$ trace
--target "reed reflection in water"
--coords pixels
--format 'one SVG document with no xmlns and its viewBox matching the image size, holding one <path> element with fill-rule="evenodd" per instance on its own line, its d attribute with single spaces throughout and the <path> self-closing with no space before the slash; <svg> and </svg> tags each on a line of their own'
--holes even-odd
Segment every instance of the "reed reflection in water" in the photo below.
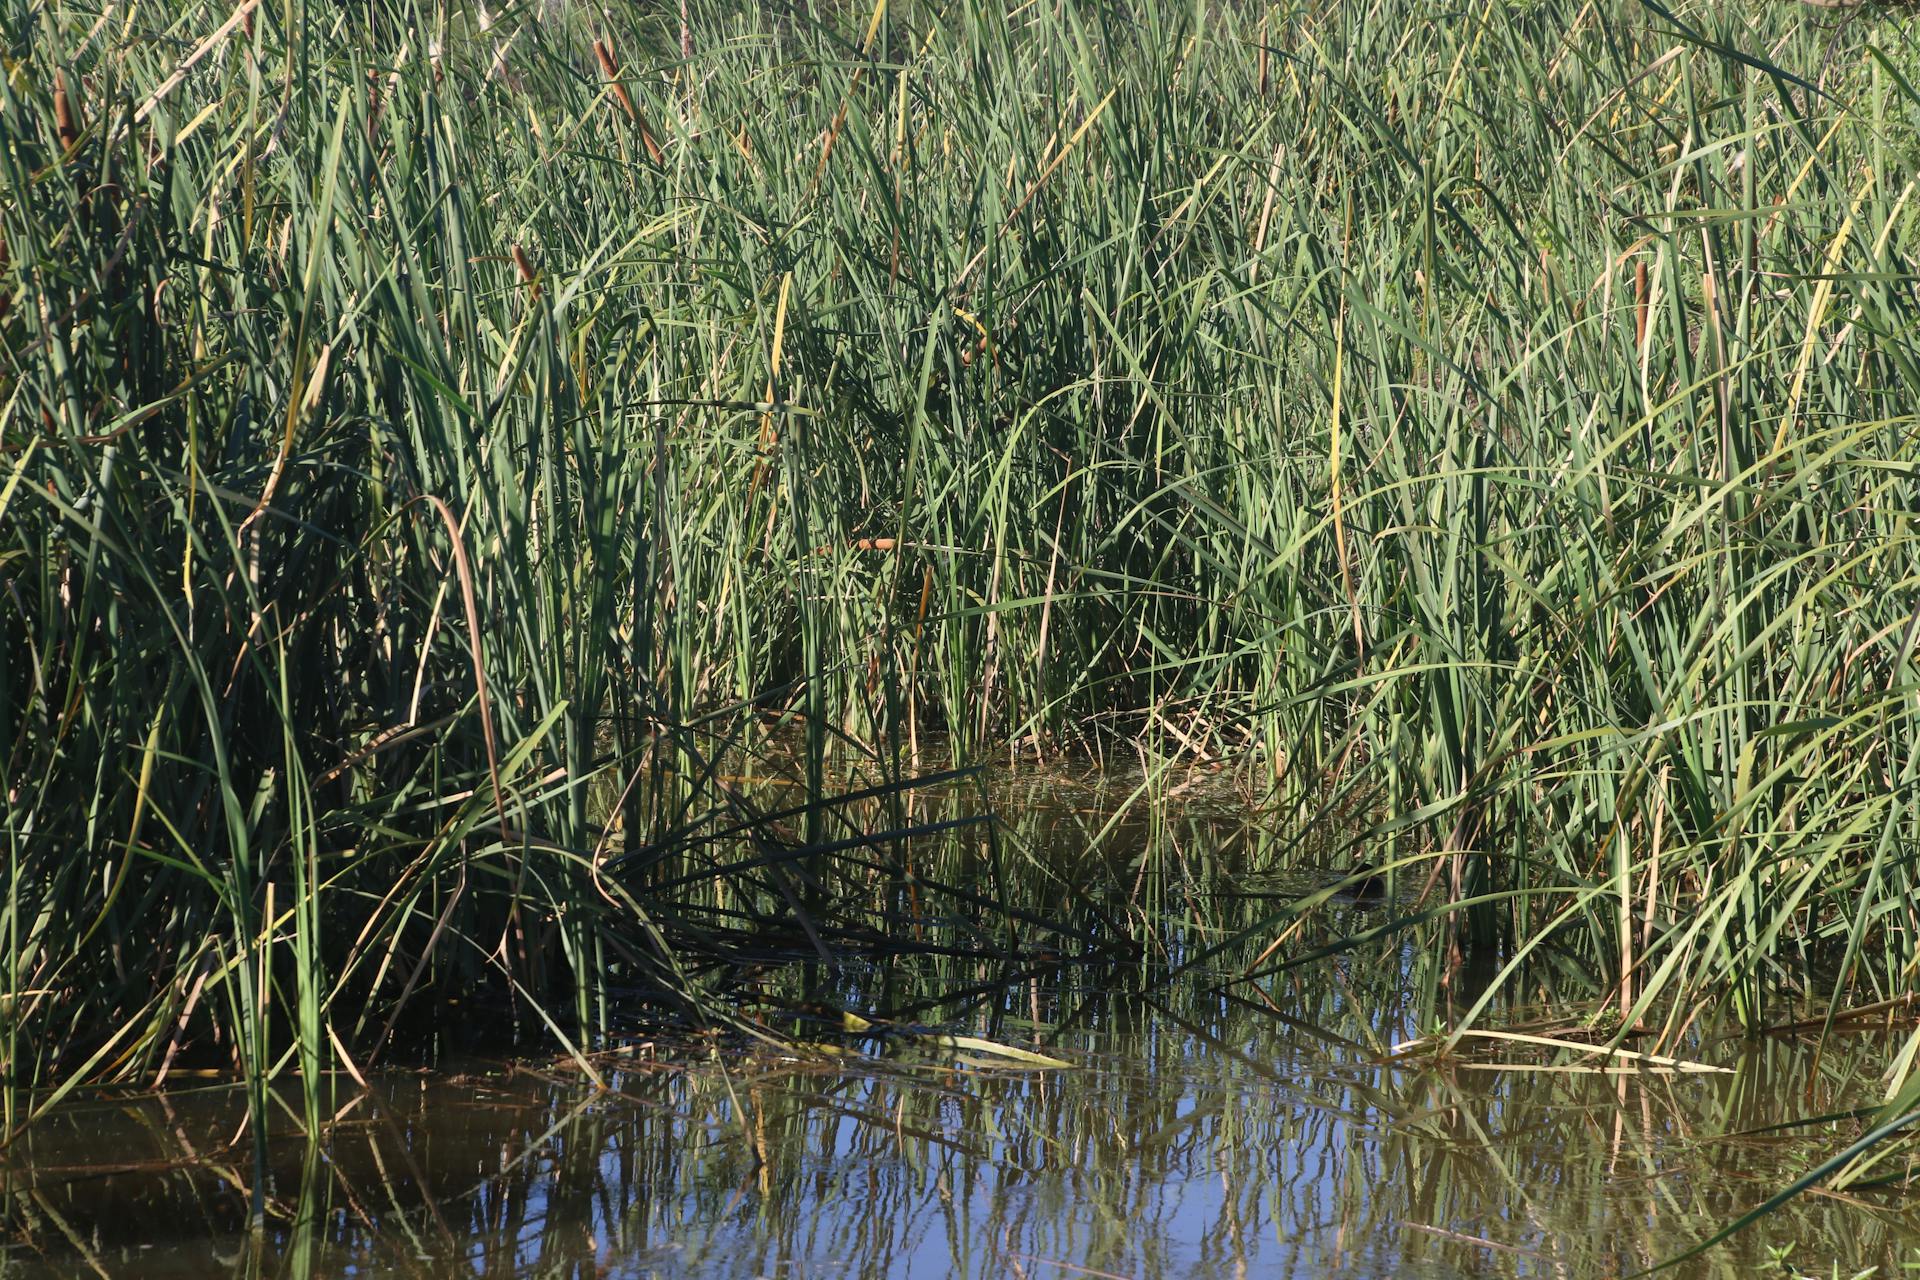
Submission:
<svg viewBox="0 0 1920 1280">
<path fill-rule="evenodd" d="M 730 1041 L 631 1044 L 603 1060 L 604 1092 L 564 1065 L 477 1061 L 338 1083 L 338 1114 L 317 1147 L 298 1138 L 292 1114 L 271 1145 L 273 1194 L 265 1223 L 249 1229 L 242 1096 L 224 1087 L 70 1104 L 0 1154 L 7 1241 L 0 1276 L 423 1277 L 1122 1277 L 1624 1275 L 1679 1252 L 1761 1200 L 1851 1136 L 1842 1125 L 1750 1132 L 1874 1100 L 1891 1042 L 1879 1035 L 1836 1036 L 1821 1053 L 1791 1035 L 1751 1042 L 1696 1035 L 1689 1052 L 1729 1074 L 1597 1073 L 1539 1051 L 1470 1055 L 1439 1066 L 1391 1061 L 1389 1047 L 1426 1029 L 1461 976 L 1425 972 L 1437 948 L 1389 939 L 1253 984 L 1230 981 L 1252 956 L 1232 955 L 1168 978 L 1169 966 L 1325 876 L 1277 872 L 1261 826 L 1220 811 L 1115 823 L 1099 803 L 1015 807 L 1010 832 L 1028 851 L 1104 845 L 1104 862 L 1031 889 L 1035 910 L 1139 913 L 1158 927 L 1162 944 L 1134 960 L 1051 964 L 929 951 L 862 968 L 772 967 L 740 993 L 778 1011 L 837 1006 L 912 1022 L 915 1034 L 843 1036 L 800 1019 L 840 1053 L 792 1057 Z M 1760 1274 L 1777 1245 L 1808 1270 L 1878 1268 L 1889 1277 L 1920 1258 L 1920 1212 L 1903 1200 L 1811 1195 L 1671 1275 L 1730 1277 Z M 1071 1069 L 1025 1071 L 939 1046 L 939 1028 L 1043 1047 Z M 1365 926 L 1358 908 L 1332 904 L 1292 935 L 1302 955 Z M 956 842 L 937 871 L 955 883 L 981 852 Z"/>
</svg>

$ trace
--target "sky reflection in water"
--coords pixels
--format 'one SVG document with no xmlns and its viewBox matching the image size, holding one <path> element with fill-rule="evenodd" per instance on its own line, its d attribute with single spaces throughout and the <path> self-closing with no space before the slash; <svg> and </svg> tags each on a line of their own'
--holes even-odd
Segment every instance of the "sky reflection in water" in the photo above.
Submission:
<svg viewBox="0 0 1920 1280">
<path fill-rule="evenodd" d="M 916 1013 L 942 1028 L 1043 1047 L 1075 1064 L 1067 1071 L 1014 1070 L 910 1036 L 840 1040 L 855 1058 L 798 1060 L 736 1046 L 636 1052 L 595 1092 L 568 1066 L 468 1063 L 460 1076 L 382 1073 L 366 1092 L 342 1080 L 340 1118 L 312 1159 L 289 1120 L 273 1143 L 273 1209 L 261 1233 L 246 1229 L 247 1144 L 232 1144 L 244 1106 L 230 1088 L 72 1104 L 0 1155 L 0 1194 L 7 1230 L 0 1276 L 657 1277 L 1400 1277 L 1624 1275 L 1685 1249 L 1854 1135 L 1849 1125 L 1729 1138 L 1725 1136 L 1872 1100 L 1890 1043 L 1876 1034 L 1844 1037 L 1816 1056 L 1808 1039 L 1699 1040 L 1692 1052 L 1732 1075 L 1589 1074 L 1539 1052 L 1479 1053 L 1448 1065 L 1381 1065 L 1379 1049 L 1416 1034 L 1424 948 L 1360 950 L 1250 986 L 1216 989 L 1227 965 L 1166 983 L 1151 963 L 1043 969 L 1007 985 L 993 965 L 929 958 L 927 972 L 775 976 L 770 985 L 872 1012 L 904 1007 L 909 992 L 983 984 L 972 1003 Z M 1756 1275 L 1777 1245 L 1810 1272 L 1878 1266 L 1889 1278 L 1920 1261 L 1920 1214 L 1907 1198 L 1872 1195 L 1857 1199 L 1814 1195 L 1670 1275 Z M 1233 820 L 1202 815 L 1134 834 L 1220 855 L 1177 859 L 1183 878 L 1146 895 L 1152 910 L 1205 933 L 1233 913 Z M 1041 846 L 1101 824 L 1096 806 L 1050 814 L 1026 835 Z M 1303 949 L 1355 922 L 1338 907 L 1297 937 Z"/>
</svg>

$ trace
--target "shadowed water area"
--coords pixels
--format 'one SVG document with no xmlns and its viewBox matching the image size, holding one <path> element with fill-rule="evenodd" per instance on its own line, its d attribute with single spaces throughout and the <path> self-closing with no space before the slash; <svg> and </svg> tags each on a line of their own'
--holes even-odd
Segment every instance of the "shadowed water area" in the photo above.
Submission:
<svg viewBox="0 0 1920 1280">
<path fill-rule="evenodd" d="M 1875 1102 L 1896 1038 L 1865 1018 L 1815 1052 L 1817 1026 L 1746 1040 L 1692 1027 L 1668 1051 L 1708 1071 L 1661 1069 L 1518 1041 L 1464 1040 L 1446 1057 L 1394 1048 L 1446 1024 L 1481 992 L 1489 968 L 1451 964 L 1415 915 L 1423 877 L 1401 874 L 1377 902 L 1330 899 L 1329 840 L 1218 798 L 1145 807 L 1120 788 L 1045 782 L 919 800 L 923 822 L 988 806 L 998 820 L 916 842 L 929 882 L 988 890 L 1069 928 L 1053 934 L 930 900 L 900 933 L 903 953 L 828 965 L 771 947 L 756 968 L 728 967 L 728 1000 L 807 1049 L 646 1030 L 591 1057 L 604 1089 L 564 1055 L 532 1045 L 513 1058 L 444 1050 L 432 1067 L 376 1070 L 365 1089 L 342 1077 L 323 1142 L 305 1143 L 291 1101 L 272 1140 L 265 1225 L 250 1231 L 243 1091 L 189 1075 L 167 1094 L 98 1096 L 68 1102 L 0 1155 L 6 1238 L 0 1276 L 722 1277 L 879 1276 L 1123 1277 L 1625 1275 L 1685 1251 L 1860 1134 L 1859 1120 L 1770 1128 Z M 1815 1193 L 1669 1273 L 1702 1277 L 1779 1273 L 1776 1249 L 1805 1271 L 1905 1275 L 1920 1258 L 1920 1207 L 1897 1193 Z M 1572 949 L 1549 951 L 1482 1014 L 1480 1025 L 1572 1041 L 1601 996 Z M 1124 925 L 1153 941 L 1140 955 L 1100 944 Z M 1003 1051 L 1041 1052 L 1068 1065 L 1038 1066 Z"/>
</svg>

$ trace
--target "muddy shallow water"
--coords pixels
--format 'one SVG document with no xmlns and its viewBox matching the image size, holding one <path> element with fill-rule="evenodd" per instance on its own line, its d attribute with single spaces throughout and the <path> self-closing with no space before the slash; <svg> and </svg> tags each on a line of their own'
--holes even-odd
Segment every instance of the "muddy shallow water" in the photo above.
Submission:
<svg viewBox="0 0 1920 1280">
<path fill-rule="evenodd" d="M 1857 1121 L 1765 1129 L 1873 1101 L 1894 1041 L 1878 1030 L 1838 1037 L 1816 1055 L 1810 1038 L 1689 1036 L 1685 1054 L 1717 1072 L 1595 1071 L 1590 1057 L 1507 1042 L 1471 1044 L 1446 1061 L 1390 1059 L 1391 1047 L 1429 1030 L 1436 1014 L 1428 949 L 1401 935 L 1253 983 L 1224 984 L 1252 957 L 1233 953 L 1169 977 L 1168 957 L 1230 931 L 1231 904 L 1312 890 L 1312 875 L 1251 882 L 1233 851 L 1246 821 L 1214 814 L 1108 825 L 1099 805 L 1079 803 L 1024 828 L 1029 846 L 1103 836 L 1180 873 L 1121 887 L 1166 928 L 1172 950 L 1125 962 L 999 965 L 923 958 L 920 971 L 795 972 L 769 988 L 897 1023 L 850 1035 L 828 1017 L 793 1024 L 828 1049 L 796 1056 L 732 1041 L 636 1039 L 597 1059 L 603 1090 L 562 1057 L 475 1058 L 336 1083 L 336 1117 L 317 1148 L 300 1139 L 293 1099 L 271 1142 L 266 1221 L 249 1229 L 250 1142 L 238 1141 L 244 1098 L 227 1084 L 72 1101 L 0 1155 L 1 1276 L 714 1277 L 911 1276 L 1118 1277 L 1627 1275 L 1684 1251 L 1858 1134 Z M 1844 1196 L 1814 1192 L 1669 1275 L 1911 1274 L 1920 1263 L 1920 1199 L 1881 1192 Z M 1287 940 L 1299 950 L 1369 925 L 1385 909 L 1333 904 Z M 1067 1068 L 1039 1068 L 941 1037 L 956 1033 L 1059 1057 Z M 1504 1005 L 1488 1023 L 1549 1029 L 1538 1011 Z M 1559 1009 L 1554 1035 L 1578 1022 Z"/>
</svg>

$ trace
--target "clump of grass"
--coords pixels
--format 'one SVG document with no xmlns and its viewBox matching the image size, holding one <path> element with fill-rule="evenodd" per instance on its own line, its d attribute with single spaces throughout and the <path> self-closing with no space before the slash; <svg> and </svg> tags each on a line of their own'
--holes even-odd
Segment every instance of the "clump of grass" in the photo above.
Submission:
<svg viewBox="0 0 1920 1280">
<path fill-rule="evenodd" d="M 1679 1033 L 1709 1005 L 1761 1028 L 1783 1001 L 1870 1002 L 1904 990 L 1914 966 L 1915 378 L 1913 46 L 1894 19 L 1815 31 L 1792 8 L 1654 10 L 1626 2 L 1374 7 L 692 8 L 684 31 L 636 10 L 554 16 L 387 1 L 364 8 L 172 5 L 120 18 L 2 0 L 0 374 L 0 769 L 6 785 L 8 1080 L 154 1079 L 183 1044 L 230 1048 L 252 1079 L 364 1062 L 429 994 L 483 990 L 555 1036 L 590 1036 L 623 990 L 700 1000 L 683 962 L 702 938 L 657 913 L 659 886 L 698 879 L 747 919 L 810 923 L 835 894 L 821 873 L 834 742 L 858 746 L 885 788 L 936 733 L 965 757 L 1125 750 L 1230 763 L 1305 812 L 1367 813 L 1369 861 L 1433 881 L 1446 946 L 1563 963 L 1606 997 L 1614 1026 Z M 803 726 L 806 788 L 791 841 L 716 860 L 703 831 L 763 839 L 708 735 L 765 719 Z"/>
</svg>

